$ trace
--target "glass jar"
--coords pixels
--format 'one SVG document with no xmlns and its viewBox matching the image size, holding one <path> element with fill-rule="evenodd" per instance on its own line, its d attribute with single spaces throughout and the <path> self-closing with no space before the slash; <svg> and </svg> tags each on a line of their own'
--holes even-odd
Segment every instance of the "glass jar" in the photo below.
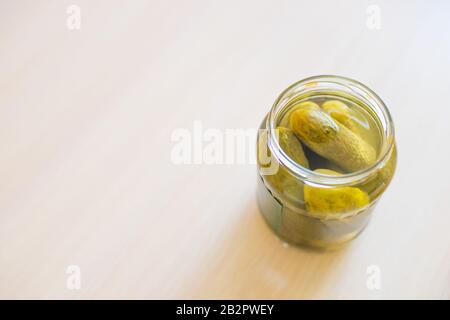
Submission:
<svg viewBox="0 0 450 320">
<path fill-rule="evenodd" d="M 308 78 L 291 85 L 277 98 L 272 108 L 263 121 L 260 127 L 257 144 L 258 166 L 258 184 L 257 197 L 259 208 L 267 223 L 279 237 L 290 243 L 324 249 L 336 248 L 356 237 L 368 223 L 372 210 L 392 179 L 396 164 L 396 150 L 393 121 L 388 110 L 380 98 L 371 90 L 359 82 L 344 77 L 327 75 Z M 300 103 L 318 98 L 324 98 L 345 100 L 363 110 L 373 119 L 379 133 L 376 160 L 369 166 L 360 170 L 336 175 L 316 171 L 303 166 L 294 160 L 281 148 L 277 128 L 292 108 Z M 321 195 L 324 206 L 328 202 L 327 195 L 331 192 L 341 192 L 356 187 L 369 197 L 363 206 L 346 210 L 328 210 L 326 214 L 312 213 L 305 200 L 305 190 L 311 190 Z"/>
</svg>

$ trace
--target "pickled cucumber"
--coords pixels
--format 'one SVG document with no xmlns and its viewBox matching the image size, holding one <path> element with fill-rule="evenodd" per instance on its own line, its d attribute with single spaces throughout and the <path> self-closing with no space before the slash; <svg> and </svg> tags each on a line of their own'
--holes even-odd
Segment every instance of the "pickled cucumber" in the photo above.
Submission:
<svg viewBox="0 0 450 320">
<path fill-rule="evenodd" d="M 328 100 L 321 104 L 322 109 L 334 119 L 364 140 L 375 149 L 379 149 L 380 139 L 380 133 L 375 122 L 375 120 L 370 117 L 366 117 L 357 110 L 352 109 L 345 103 L 339 100 Z"/>
<path fill-rule="evenodd" d="M 338 100 L 328 100 L 322 104 L 322 109 L 334 119 L 352 131 L 352 132 L 357 133 L 358 129 L 357 125 L 351 115 L 351 109 L 344 103 Z"/>
<path fill-rule="evenodd" d="M 328 114 L 321 110 L 309 109 L 298 109 L 291 114 L 290 119 L 290 125 L 294 132 L 304 144 L 318 154 L 335 163 L 344 169 L 350 172 L 361 170 L 373 164 L 376 159 L 376 152 L 374 148 L 349 129 L 333 119 Z"/>
<path fill-rule="evenodd" d="M 387 187 L 391 181 L 394 174 L 396 168 L 396 164 L 397 154 L 396 148 L 395 146 L 389 158 L 386 162 L 384 166 L 383 166 L 375 173 L 373 177 L 369 179 L 361 185 L 361 189 L 365 190 L 366 192 L 370 194 L 370 198 L 373 200 L 380 196 Z"/>
<path fill-rule="evenodd" d="M 279 126 L 290 128 L 290 117 L 293 112 L 302 108 L 309 109 L 313 109 L 320 110 L 320 109 L 319 105 L 311 101 L 306 101 L 294 105 L 294 106 L 290 108 L 281 121 L 280 120 Z"/>
<path fill-rule="evenodd" d="M 342 187 L 328 188 L 316 187 L 305 185 L 304 188 L 304 197 L 307 210 L 309 213 L 315 216 L 324 218 L 337 217 L 341 214 L 355 213 L 368 205 L 370 200 L 368 194 L 356 187 Z M 340 175 L 339 173 L 328 169 L 319 169 L 314 171 L 317 172 L 329 175 Z"/>
<path fill-rule="evenodd" d="M 278 133 L 279 144 L 283 151 L 293 160 L 298 164 L 304 167 L 309 168 L 308 160 L 305 155 L 304 151 L 300 142 L 292 130 L 288 128 L 284 127 L 279 127 L 276 129 Z"/>
<path fill-rule="evenodd" d="M 287 168 L 280 166 L 275 174 L 264 176 L 265 180 L 271 185 L 274 193 L 278 194 L 282 194 L 289 197 L 293 201 L 297 203 L 303 201 L 303 183 L 294 177 L 289 173 Z M 300 165 L 306 168 L 309 168 L 309 164 L 302 147 L 301 143 L 291 129 L 283 127 L 277 127 L 278 142 L 281 148 L 286 154 L 290 158 Z M 258 152 L 262 152 L 262 147 Z"/>
</svg>

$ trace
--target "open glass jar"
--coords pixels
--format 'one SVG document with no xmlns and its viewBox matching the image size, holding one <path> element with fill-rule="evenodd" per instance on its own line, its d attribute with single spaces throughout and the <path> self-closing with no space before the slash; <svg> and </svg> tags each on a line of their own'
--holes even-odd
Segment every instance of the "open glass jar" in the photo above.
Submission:
<svg viewBox="0 0 450 320">
<path fill-rule="evenodd" d="M 260 210 L 268 224 L 281 238 L 290 243 L 326 249 L 339 247 L 358 235 L 367 224 L 374 206 L 389 184 L 394 174 L 396 163 L 396 149 L 393 124 L 390 113 L 380 98 L 371 90 L 359 82 L 339 76 L 316 76 L 297 82 L 282 92 L 261 124 L 257 142 L 258 168 L 258 188 L 257 197 Z"/>
</svg>

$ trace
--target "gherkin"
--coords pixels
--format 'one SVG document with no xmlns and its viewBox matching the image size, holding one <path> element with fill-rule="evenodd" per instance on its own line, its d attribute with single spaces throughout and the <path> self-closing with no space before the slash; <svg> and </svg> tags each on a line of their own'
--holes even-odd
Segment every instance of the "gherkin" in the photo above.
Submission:
<svg viewBox="0 0 450 320">
<path fill-rule="evenodd" d="M 279 126 L 289 128 L 290 126 L 290 117 L 293 112 L 300 109 L 311 109 L 320 110 L 320 109 L 319 105 L 311 101 L 304 101 L 306 102 L 301 102 L 291 107 L 290 108 L 281 121 L 280 120 Z"/>
<path fill-rule="evenodd" d="M 351 115 L 352 110 L 344 103 L 338 100 L 328 100 L 322 104 L 322 109 L 334 119 L 346 127 L 353 132 L 357 133 L 358 129 L 357 125 Z"/>
<path fill-rule="evenodd" d="M 274 192 L 286 195 L 294 201 L 298 202 L 303 200 L 303 183 L 291 175 L 287 168 L 280 166 L 275 174 L 267 175 L 264 176 L 267 182 L 273 186 Z M 306 168 L 309 168 L 309 164 L 302 147 L 301 143 L 291 129 L 283 127 L 277 127 L 277 131 L 278 141 L 281 148 L 286 154 L 290 158 L 300 165 Z M 261 152 L 261 148 L 259 152 Z"/>
<path fill-rule="evenodd" d="M 328 100 L 321 105 L 323 110 L 327 113 L 335 120 L 346 127 L 361 138 L 369 139 L 367 132 L 365 132 L 359 123 L 354 118 L 352 114 L 353 110 L 349 108 L 346 104 L 338 100 Z M 389 184 L 395 170 L 396 162 L 396 150 L 395 147 L 391 155 L 384 165 L 379 169 L 373 177 L 363 184 L 361 186 L 362 189 L 371 194 L 371 198 L 374 199 L 378 197 L 386 188 Z"/>
<path fill-rule="evenodd" d="M 298 109 L 290 115 L 290 125 L 292 129 L 302 142 L 312 150 L 327 159 L 334 162 L 347 171 L 353 172 L 361 170 L 373 164 L 376 159 L 376 152 L 374 148 L 364 140 L 347 128 L 332 118 L 322 110 L 308 109 Z"/>
</svg>

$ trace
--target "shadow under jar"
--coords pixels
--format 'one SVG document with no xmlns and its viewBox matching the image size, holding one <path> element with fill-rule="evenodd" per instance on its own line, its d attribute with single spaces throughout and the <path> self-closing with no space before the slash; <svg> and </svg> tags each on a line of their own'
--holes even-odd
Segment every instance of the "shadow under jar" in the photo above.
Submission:
<svg viewBox="0 0 450 320">
<path fill-rule="evenodd" d="M 394 174 L 396 163 L 396 149 L 393 124 L 390 113 L 380 98 L 371 90 L 359 82 L 339 76 L 316 76 L 297 82 L 285 90 L 278 98 L 260 126 L 257 143 L 258 167 L 258 182 L 257 199 L 260 210 L 268 224 L 276 234 L 289 243 L 324 249 L 337 248 L 357 236 L 367 224 L 374 206 L 389 184 Z"/>
</svg>

